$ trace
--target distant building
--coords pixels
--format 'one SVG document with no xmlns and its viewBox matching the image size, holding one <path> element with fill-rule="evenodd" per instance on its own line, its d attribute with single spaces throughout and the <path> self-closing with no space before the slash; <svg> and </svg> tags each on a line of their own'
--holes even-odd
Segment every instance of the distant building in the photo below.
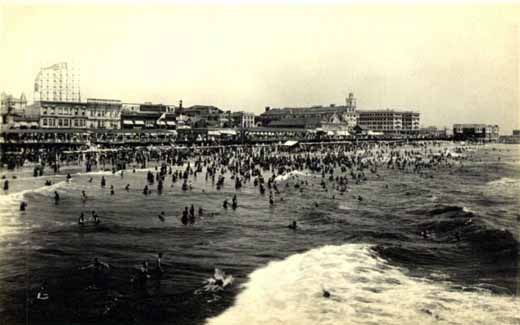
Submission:
<svg viewBox="0 0 520 325">
<path fill-rule="evenodd" d="M 72 65 L 65 63 L 58 63 L 40 70 L 36 77 L 34 85 L 34 97 L 35 101 L 77 102 L 81 102 L 80 87 L 80 79 L 79 70 L 75 69 Z"/>
<path fill-rule="evenodd" d="M 89 113 L 88 119 L 90 128 L 105 129 L 119 129 L 121 125 L 121 112 L 122 104 L 120 100 L 104 99 L 87 99 L 87 109 Z"/>
<path fill-rule="evenodd" d="M 474 140 L 493 141 L 498 139 L 499 135 L 499 125 L 475 124 L 453 124 L 453 138 L 456 140 L 460 140 L 464 141 L 469 140 Z"/>
<path fill-rule="evenodd" d="M 222 127 L 225 123 L 229 122 L 223 111 L 217 107 L 208 105 L 196 105 L 188 107 L 184 107 L 181 105 L 175 109 L 176 116 L 183 116 L 183 120 L 185 125 L 197 128 L 216 127 Z"/>
<path fill-rule="evenodd" d="M 399 111 L 387 109 L 388 110 L 359 110 L 358 124 L 362 129 L 377 132 L 396 134 L 414 134 L 419 132 L 420 124 L 420 113 L 409 111 Z"/>
<path fill-rule="evenodd" d="M 312 128 L 320 126 L 345 129 L 350 130 L 357 124 L 358 114 L 356 111 L 356 101 L 352 92 L 346 100 L 346 105 L 338 105 L 332 104 L 329 106 L 321 106 L 285 108 L 274 108 L 266 107 L 265 111 L 258 118 L 262 126 L 267 127 Z"/>
<path fill-rule="evenodd" d="M 0 96 L 0 112 L 3 113 L 11 112 L 20 115 L 24 116 L 26 113 L 27 105 L 27 101 L 25 96 L 22 92 L 20 98 L 16 98 L 13 96 L 5 93 L 1 93 Z"/>
<path fill-rule="evenodd" d="M 136 112 L 126 111 L 121 113 L 121 128 L 124 129 L 176 129 L 177 123 L 175 113 L 169 112 L 171 113 L 165 112 L 164 113 L 158 112 Z"/>
<path fill-rule="evenodd" d="M 89 99 L 85 102 L 44 101 L 40 101 L 40 128 L 79 128 L 102 129 L 120 129 L 121 102 L 119 100 L 99 99 Z"/>
<path fill-rule="evenodd" d="M 229 127 L 238 128 L 251 128 L 255 126 L 255 115 L 252 113 L 240 111 L 236 111 L 238 112 L 230 112 L 229 115 L 230 124 Z"/>
<path fill-rule="evenodd" d="M 140 104 L 136 103 L 122 103 L 122 112 L 136 112 L 140 111 Z"/>
<path fill-rule="evenodd" d="M 518 144 L 520 144 L 520 130 L 513 130 L 511 135 L 504 135 L 499 137 L 499 141 L 503 143 Z"/>
</svg>

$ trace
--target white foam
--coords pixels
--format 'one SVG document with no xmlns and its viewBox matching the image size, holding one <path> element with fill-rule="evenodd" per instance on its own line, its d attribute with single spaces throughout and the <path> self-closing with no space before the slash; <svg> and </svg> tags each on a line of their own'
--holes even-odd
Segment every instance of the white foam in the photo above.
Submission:
<svg viewBox="0 0 520 325">
<path fill-rule="evenodd" d="M 497 180 L 491 181 L 487 183 L 488 185 L 495 186 L 520 186 L 520 179 L 519 179 L 512 178 L 504 177 Z"/>
<path fill-rule="evenodd" d="M 493 295 L 485 291 L 472 292 L 450 289 L 448 282 L 434 282 L 409 277 L 404 270 L 391 266 L 373 253 L 367 245 L 357 244 L 351 244 L 340 246 L 327 246 L 312 250 L 302 254 L 293 255 L 282 261 L 271 262 L 265 267 L 253 272 L 232 307 L 220 315 L 207 321 L 208 325 L 259 324 L 309 325 L 320 324 L 492 324 L 520 324 L 520 303 L 513 298 Z M 322 287 L 331 293 L 330 299 L 323 297 Z"/>
</svg>

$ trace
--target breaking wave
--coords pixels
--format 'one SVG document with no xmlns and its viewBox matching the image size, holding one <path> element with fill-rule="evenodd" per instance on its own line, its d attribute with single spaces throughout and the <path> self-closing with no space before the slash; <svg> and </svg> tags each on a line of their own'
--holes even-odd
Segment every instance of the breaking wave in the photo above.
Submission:
<svg viewBox="0 0 520 325">
<path fill-rule="evenodd" d="M 511 297 L 494 295 L 489 291 L 480 287 L 472 288 L 455 287 L 448 281 L 437 282 L 408 276 L 405 270 L 390 265 L 373 251 L 370 246 L 363 244 L 348 244 L 340 246 L 326 246 L 288 257 L 284 260 L 270 263 L 265 267 L 253 272 L 233 306 L 220 315 L 207 321 L 208 325 L 255 324 L 426 324 L 520 324 L 520 304 Z M 325 297 L 325 290 L 329 293 L 330 297 Z"/>
</svg>

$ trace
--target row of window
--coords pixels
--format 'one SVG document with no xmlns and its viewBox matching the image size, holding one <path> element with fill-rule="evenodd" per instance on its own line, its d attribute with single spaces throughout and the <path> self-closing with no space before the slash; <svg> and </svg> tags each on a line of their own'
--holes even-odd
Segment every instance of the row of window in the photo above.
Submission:
<svg viewBox="0 0 520 325">
<path fill-rule="evenodd" d="M 42 118 L 42 126 L 45 127 L 87 127 L 87 119 L 63 119 L 59 118 L 55 119 L 51 118 Z M 88 126 L 91 128 L 119 128 L 120 124 L 119 121 L 104 121 L 101 120 L 97 121 L 91 121 Z"/>
</svg>

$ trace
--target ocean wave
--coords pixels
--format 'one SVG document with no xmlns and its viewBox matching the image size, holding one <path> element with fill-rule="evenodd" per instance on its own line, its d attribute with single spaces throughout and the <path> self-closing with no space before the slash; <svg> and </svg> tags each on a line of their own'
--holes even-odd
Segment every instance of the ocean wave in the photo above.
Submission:
<svg viewBox="0 0 520 325">
<path fill-rule="evenodd" d="M 497 180 L 494 180 L 487 183 L 487 185 L 494 186 L 520 186 L 520 179 L 505 177 L 504 177 Z"/>
<path fill-rule="evenodd" d="M 437 282 L 411 277 L 399 268 L 390 265 L 371 250 L 370 246 L 362 244 L 348 244 L 340 246 L 327 246 L 311 250 L 305 253 L 291 256 L 282 261 L 271 262 L 266 266 L 253 272 L 244 286 L 244 290 L 237 296 L 235 304 L 222 314 L 207 321 L 207 325 L 258 324 L 380 324 L 520 324 L 520 304 L 512 297 L 493 295 L 490 291 L 480 288 L 478 292 L 469 290 L 456 290 L 446 281 Z"/>
</svg>

